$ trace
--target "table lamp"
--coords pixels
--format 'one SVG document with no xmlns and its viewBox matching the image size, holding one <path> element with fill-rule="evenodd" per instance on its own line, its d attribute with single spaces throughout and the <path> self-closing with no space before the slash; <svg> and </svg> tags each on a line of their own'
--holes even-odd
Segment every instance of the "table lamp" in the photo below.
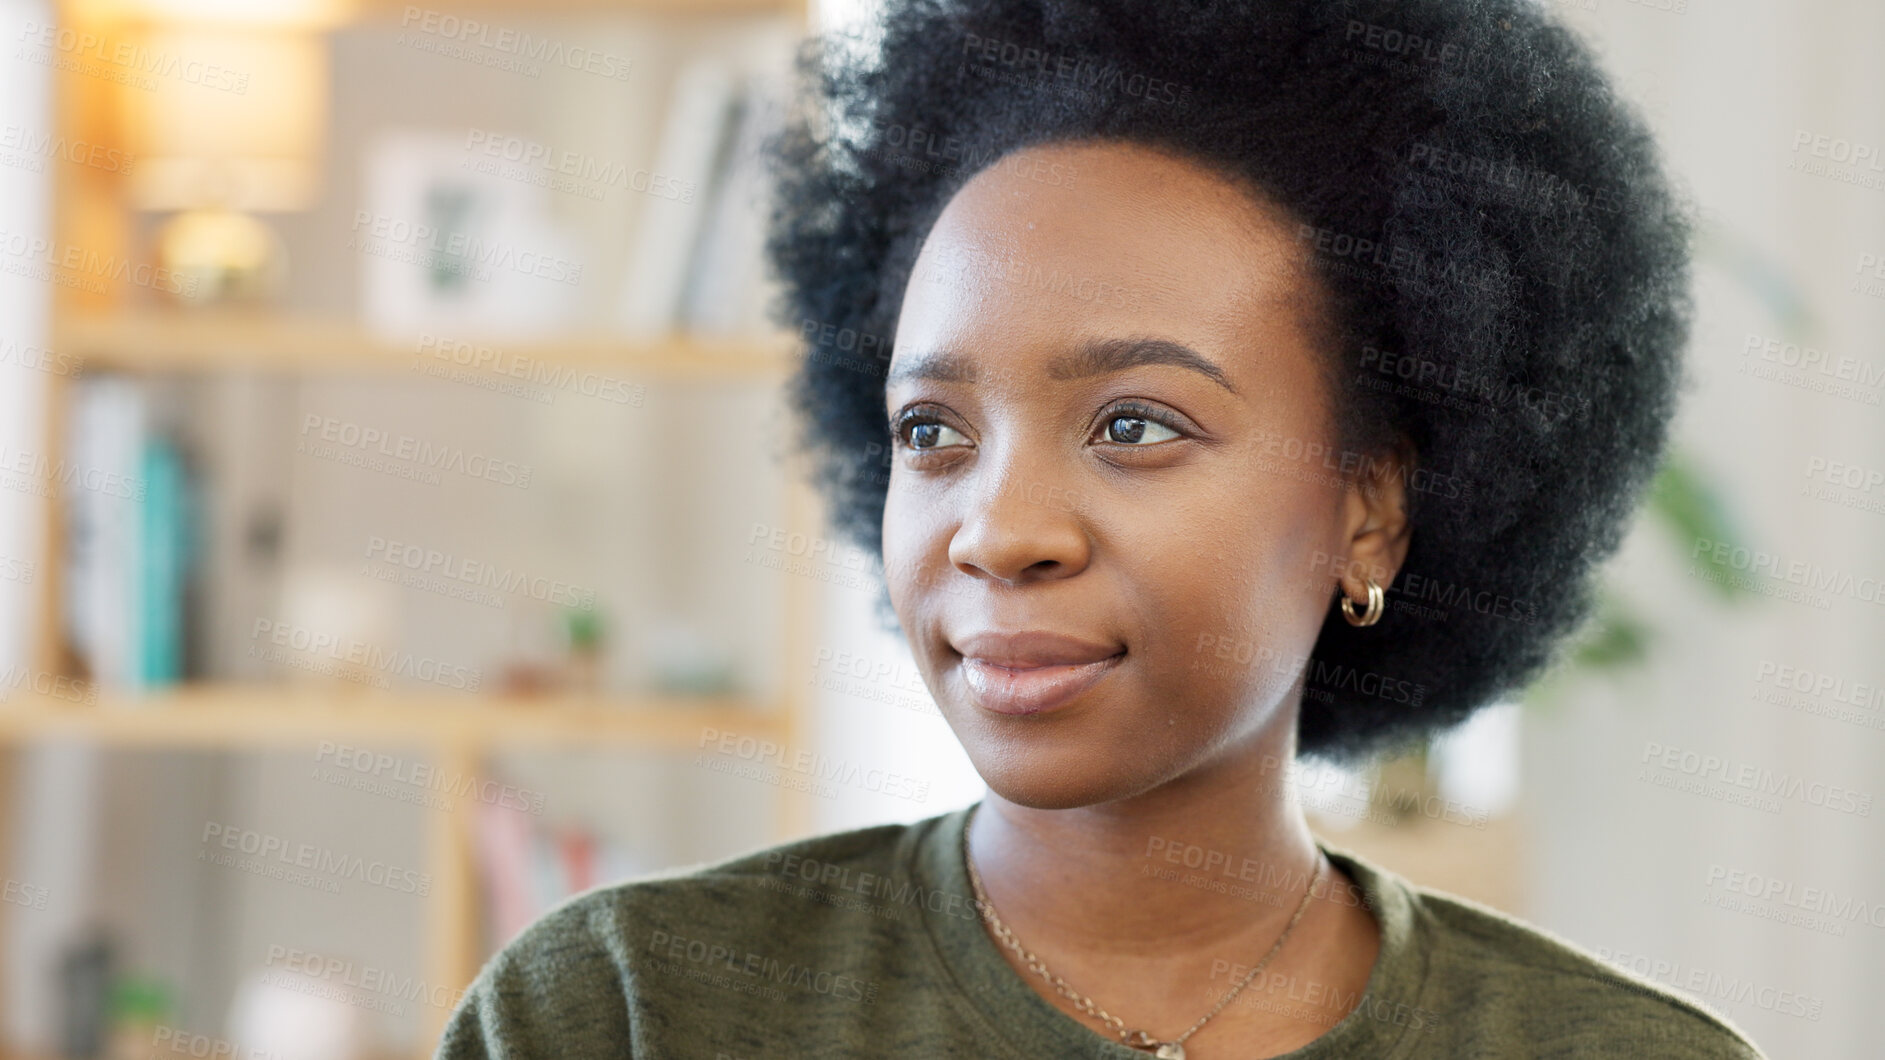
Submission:
<svg viewBox="0 0 1885 1060">
<path fill-rule="evenodd" d="M 202 21 L 150 24 L 143 42 L 149 54 L 176 57 L 171 74 L 123 87 L 125 130 L 134 157 L 129 194 L 139 209 L 174 212 L 156 233 L 159 262 L 182 280 L 183 299 L 192 304 L 260 301 L 278 291 L 286 276 L 286 252 L 279 237 L 255 213 L 307 209 L 318 198 L 320 160 L 324 146 L 328 85 L 326 38 L 298 26 Z"/>
</svg>

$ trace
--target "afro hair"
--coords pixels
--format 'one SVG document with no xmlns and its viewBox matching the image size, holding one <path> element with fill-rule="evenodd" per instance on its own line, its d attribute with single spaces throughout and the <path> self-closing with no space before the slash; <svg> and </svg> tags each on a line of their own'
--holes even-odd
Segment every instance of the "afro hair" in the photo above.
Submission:
<svg viewBox="0 0 1885 1060">
<path fill-rule="evenodd" d="M 1284 207 L 1325 294 L 1335 435 L 1345 456 L 1412 444 L 1409 551 L 1379 624 L 1356 629 L 1330 608 L 1312 654 L 1298 724 L 1298 752 L 1340 762 L 1419 741 L 1520 690 L 1543 672 L 1594 608 L 1596 567 L 1614 552 L 1662 456 L 1680 388 L 1692 312 L 1688 278 L 1692 216 L 1668 182 L 1642 117 L 1614 92 L 1587 46 L 1536 3 L 1517 0 L 1297 0 L 1147 3 L 1133 0 L 888 0 L 872 48 L 835 37 L 808 41 L 799 58 L 802 107 L 767 149 L 777 182 L 766 255 L 783 288 L 774 315 L 800 335 L 803 353 L 786 393 L 837 532 L 880 560 L 889 457 L 883 383 L 904 288 L 925 235 L 953 193 L 977 172 L 1032 144 L 1113 140 L 1167 149 Z M 1389 698 L 1357 675 L 1385 675 L 1418 692 Z M 1328 455 L 1282 446 L 1279 457 L 1333 466 Z"/>
</svg>

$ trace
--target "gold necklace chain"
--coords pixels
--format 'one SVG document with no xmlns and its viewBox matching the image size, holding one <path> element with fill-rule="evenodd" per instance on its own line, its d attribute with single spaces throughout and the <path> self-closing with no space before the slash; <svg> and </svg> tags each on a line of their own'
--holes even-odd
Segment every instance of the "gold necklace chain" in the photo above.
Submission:
<svg viewBox="0 0 1885 1060">
<path fill-rule="evenodd" d="M 1000 919 L 986 893 L 969 848 L 969 826 L 980 807 L 978 802 L 969 812 L 963 827 L 963 846 L 966 865 L 978 904 L 990 926 L 1003 943 L 1020 957 L 1030 970 L 1048 980 L 1062 996 L 1073 1002 L 1076 1008 L 1106 1024 L 1130 1048 L 1153 1051 L 1158 1060 L 1185 1060 L 1183 1043 L 1220 1011 L 1275 957 L 1305 912 L 1321 874 L 1323 859 L 1318 849 L 1315 868 L 1296 911 L 1268 952 L 1212 1009 L 1176 1038 L 1162 1041 L 1153 1038 L 1143 1030 L 1127 1030 L 1122 1020 L 1104 1011 L 1088 997 L 1079 993 L 1046 967 L 1043 961 L 1023 946 L 1012 932 Z"/>
</svg>

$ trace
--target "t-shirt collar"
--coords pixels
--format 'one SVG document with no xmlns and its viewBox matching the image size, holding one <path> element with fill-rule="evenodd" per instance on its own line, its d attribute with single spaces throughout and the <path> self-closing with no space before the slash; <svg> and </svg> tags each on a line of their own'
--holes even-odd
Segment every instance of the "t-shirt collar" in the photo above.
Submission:
<svg viewBox="0 0 1885 1060">
<path fill-rule="evenodd" d="M 915 878 L 932 891 L 929 914 L 921 917 L 927 952 L 966 1020 L 978 1027 L 980 1035 L 1005 1042 L 1020 1056 L 1082 1057 L 1086 1060 L 1142 1060 L 1149 1055 L 1110 1039 L 1052 1005 L 1019 976 L 982 925 L 963 858 L 962 833 L 973 805 L 931 818 L 908 855 Z M 1380 927 L 1380 947 L 1359 1006 L 1312 1042 L 1275 1060 L 1314 1060 L 1361 1055 L 1388 1057 L 1417 1029 L 1424 1017 L 1416 1003 L 1424 993 L 1428 956 L 1405 880 L 1317 839 L 1325 855 L 1355 882 L 1358 899 L 1372 910 Z"/>
</svg>

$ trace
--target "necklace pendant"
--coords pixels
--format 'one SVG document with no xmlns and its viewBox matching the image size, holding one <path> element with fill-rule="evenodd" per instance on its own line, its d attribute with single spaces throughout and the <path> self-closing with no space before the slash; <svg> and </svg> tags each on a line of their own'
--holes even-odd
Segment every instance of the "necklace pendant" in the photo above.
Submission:
<svg viewBox="0 0 1885 1060">
<path fill-rule="evenodd" d="M 1151 1050 L 1155 1060 L 1185 1060 L 1186 1054 L 1182 1043 L 1175 1041 L 1160 1042 L 1141 1030 L 1136 1030 L 1125 1036 L 1124 1041 L 1129 1047 L 1139 1051 Z"/>
</svg>

